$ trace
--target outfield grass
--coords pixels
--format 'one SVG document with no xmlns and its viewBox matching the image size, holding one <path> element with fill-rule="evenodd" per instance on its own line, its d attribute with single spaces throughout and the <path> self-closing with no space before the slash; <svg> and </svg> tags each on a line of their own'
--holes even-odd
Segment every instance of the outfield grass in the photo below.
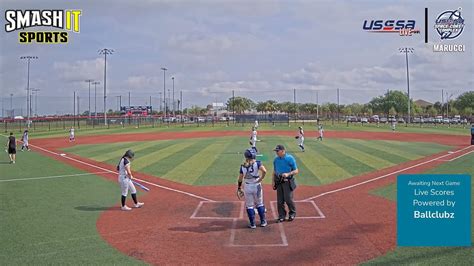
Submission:
<svg viewBox="0 0 474 266">
<path fill-rule="evenodd" d="M 375 259 L 366 263 L 366 265 L 474 265 L 474 248 L 452 247 L 399 247 L 394 250 L 381 257 Z M 472 153 L 452 161 L 441 165 L 426 172 L 426 174 L 468 174 L 474 177 L 474 154 Z M 375 190 L 374 189 L 373 194 L 385 197 L 396 202 L 397 189 L 395 183 Z M 474 217 L 474 197 L 471 197 L 471 217 Z M 471 179 L 471 194 L 474 190 L 474 183 Z M 474 243 L 474 230 L 471 230 L 471 238 Z M 471 219 L 471 228 L 474 228 L 474 220 Z M 440 230 L 445 230 L 445 227 Z"/>
<path fill-rule="evenodd" d="M 253 123 L 243 124 L 239 123 L 227 125 L 226 123 L 209 123 L 198 126 L 195 124 L 187 124 L 183 126 L 180 124 L 157 124 L 153 126 L 149 125 L 143 125 L 137 128 L 133 125 L 125 124 L 123 128 L 119 125 L 110 125 L 110 128 L 102 127 L 86 127 L 76 128 L 76 136 L 112 134 L 137 133 L 162 132 L 210 131 L 226 131 L 233 130 L 250 131 Z M 443 125 L 436 126 L 430 125 L 426 125 L 422 127 L 418 125 L 411 125 L 407 127 L 400 125 L 396 128 L 397 132 L 417 133 L 438 134 L 461 135 L 470 135 L 470 126 L 465 127 L 457 125 L 450 127 Z M 324 121 L 323 123 L 325 130 L 346 131 L 386 132 L 391 132 L 391 127 L 387 124 L 382 124 L 378 127 L 374 124 L 351 124 L 348 126 L 344 123 L 333 123 L 329 121 Z M 298 126 L 303 126 L 306 131 L 316 131 L 316 126 L 315 122 L 296 122 L 291 121 L 289 126 L 286 122 L 273 125 L 269 123 L 260 123 L 259 130 L 285 130 L 296 131 Z M 31 138 L 62 137 L 67 138 L 70 126 L 65 129 L 54 129 L 50 131 L 46 128 L 30 129 Z M 24 129 L 18 126 L 13 128 L 3 128 L 5 134 L 11 131 L 18 134 Z"/>
<path fill-rule="evenodd" d="M 87 158 L 115 166 L 125 150 L 130 148 L 135 151 L 136 157 L 132 165 L 134 170 L 177 182 L 193 185 L 211 185 L 234 184 L 240 164 L 244 161 L 243 153 L 248 144 L 248 138 L 237 136 L 231 137 L 166 140 L 101 144 L 80 145 L 63 149 L 67 153 L 72 153 Z M 357 140 L 347 139 L 326 139 L 322 141 L 317 141 L 313 138 L 307 138 L 305 142 L 306 152 L 300 151 L 294 139 L 281 136 L 264 136 L 258 144 L 259 154 L 257 159 L 261 160 L 271 173 L 273 167 L 272 162 L 275 155 L 272 149 L 278 144 L 283 144 L 287 147 L 287 151 L 295 157 L 300 171 L 298 182 L 302 185 L 322 185 L 330 183 L 395 165 L 400 163 L 421 158 L 428 155 L 447 150 L 451 147 L 430 143 L 406 143 L 394 141 Z M 265 182 L 270 183 L 271 179 L 267 178 Z"/>
<path fill-rule="evenodd" d="M 13 165 L 8 164 L 8 156 L 4 152 L 0 160 L 0 233 L 0 260 L 2 265 L 82 265 L 86 264 L 107 265 L 113 264 L 117 265 L 144 264 L 119 252 L 103 240 L 96 230 L 96 222 L 101 212 L 119 203 L 120 191 L 118 184 L 108 181 L 101 177 L 91 174 L 83 175 L 85 172 L 33 152 L 20 152 L 17 157 L 17 163 Z M 79 175 L 73 176 L 43 179 L 18 180 L 37 177 L 58 176 L 63 175 Z M 6 141 L 2 136 L 0 141 Z"/>
</svg>

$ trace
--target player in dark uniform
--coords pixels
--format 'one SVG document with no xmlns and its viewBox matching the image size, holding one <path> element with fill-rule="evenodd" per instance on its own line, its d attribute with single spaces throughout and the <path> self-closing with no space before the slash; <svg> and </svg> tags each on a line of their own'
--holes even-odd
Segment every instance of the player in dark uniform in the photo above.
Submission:
<svg viewBox="0 0 474 266">
<path fill-rule="evenodd" d="M 14 137 L 12 132 L 10 132 L 10 135 L 7 142 L 7 148 L 10 159 L 10 163 L 13 164 L 15 163 L 16 157 L 16 141 L 15 137 Z"/>
</svg>

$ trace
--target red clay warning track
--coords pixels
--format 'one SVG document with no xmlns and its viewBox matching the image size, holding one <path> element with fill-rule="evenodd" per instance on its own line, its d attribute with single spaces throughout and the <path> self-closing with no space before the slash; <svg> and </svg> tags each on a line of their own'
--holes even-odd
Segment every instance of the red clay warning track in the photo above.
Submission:
<svg viewBox="0 0 474 266">
<path fill-rule="evenodd" d="M 144 208 L 122 213 L 116 206 L 102 213 L 97 223 L 97 230 L 108 243 L 123 253 L 151 264 L 320 264 L 354 265 L 380 256 L 396 247 L 396 203 L 370 194 L 370 190 L 395 182 L 397 175 L 401 173 L 419 173 L 473 150 L 469 145 L 469 136 L 402 133 L 356 132 L 329 132 L 324 133 L 326 138 L 347 138 L 431 142 L 454 146 L 453 153 L 444 152 L 325 186 L 316 187 L 298 186 L 295 199 L 306 202 L 297 202 L 298 214 L 296 221 L 278 224 L 274 222 L 276 193 L 268 186 L 263 187 L 269 224 L 266 228 L 246 229 L 247 220 L 241 203 L 236 202 L 235 186 L 219 186 L 195 187 L 176 183 L 145 174 L 135 173 L 137 177 L 151 183 L 147 184 L 152 190 L 145 195 L 141 194 L 140 199 L 145 202 Z M 72 155 L 60 156 L 60 149 L 74 144 L 95 144 L 115 142 L 186 138 L 205 138 L 240 135 L 247 136 L 246 132 L 236 131 L 214 132 L 197 132 L 132 134 L 79 137 L 76 143 L 71 144 L 64 138 L 32 140 L 32 144 L 38 147 L 39 152 L 76 167 L 91 172 L 97 172 L 98 168 L 110 170 L 110 174 L 98 174 L 115 182 L 117 178 L 113 166 Z M 259 135 L 281 135 L 294 136 L 292 131 L 260 131 Z"/>
</svg>

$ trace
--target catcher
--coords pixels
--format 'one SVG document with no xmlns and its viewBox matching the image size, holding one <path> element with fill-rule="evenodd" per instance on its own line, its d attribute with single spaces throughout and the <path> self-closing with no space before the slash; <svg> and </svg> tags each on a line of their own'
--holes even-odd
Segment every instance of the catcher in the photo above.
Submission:
<svg viewBox="0 0 474 266">
<path fill-rule="evenodd" d="M 267 226 L 267 222 L 265 216 L 265 207 L 263 201 L 263 191 L 261 182 L 265 178 L 266 172 L 266 168 L 262 165 L 260 161 L 256 161 L 256 152 L 252 149 L 248 149 L 244 152 L 245 162 L 240 167 L 240 173 L 238 179 L 238 184 L 237 195 L 239 199 L 245 196 L 245 201 L 249 222 L 249 228 L 256 229 L 255 218 L 255 211 L 254 207 L 256 206 L 257 211 L 260 218 L 260 226 L 263 227 Z M 245 182 L 244 191 L 242 189 L 242 183 Z M 258 173 L 261 172 L 261 175 Z"/>
</svg>

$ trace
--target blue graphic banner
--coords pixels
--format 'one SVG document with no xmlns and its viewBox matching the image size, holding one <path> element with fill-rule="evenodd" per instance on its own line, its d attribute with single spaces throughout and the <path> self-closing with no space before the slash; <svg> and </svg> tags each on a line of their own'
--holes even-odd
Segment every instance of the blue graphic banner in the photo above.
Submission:
<svg viewBox="0 0 474 266">
<path fill-rule="evenodd" d="M 467 175 L 417 175 L 401 175 L 397 177 L 397 242 L 398 246 L 471 246 L 471 177 Z"/>
</svg>

